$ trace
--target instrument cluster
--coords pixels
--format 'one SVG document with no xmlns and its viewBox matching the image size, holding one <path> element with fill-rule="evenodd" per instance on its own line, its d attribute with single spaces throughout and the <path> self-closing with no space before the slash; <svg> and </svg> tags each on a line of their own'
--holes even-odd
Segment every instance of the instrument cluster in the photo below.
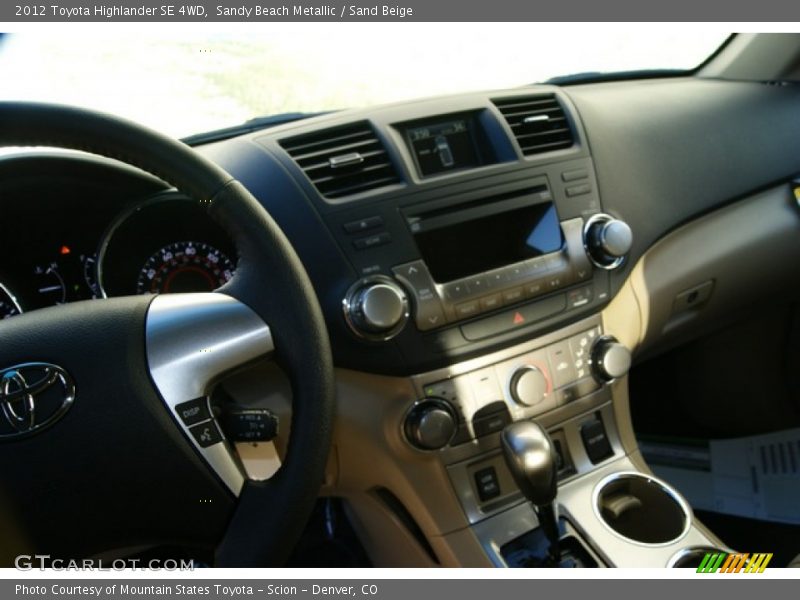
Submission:
<svg viewBox="0 0 800 600">
<path fill-rule="evenodd" d="M 37 309 L 76 301 L 128 295 L 211 291 L 224 285 L 234 275 L 237 255 L 230 238 L 196 203 L 175 191 L 162 191 L 131 197 L 129 190 L 122 194 L 122 200 L 108 197 L 95 186 L 80 184 L 67 193 L 61 185 L 28 181 L 26 186 L 15 182 L 0 189 L 0 318 L 8 318 Z"/>
</svg>

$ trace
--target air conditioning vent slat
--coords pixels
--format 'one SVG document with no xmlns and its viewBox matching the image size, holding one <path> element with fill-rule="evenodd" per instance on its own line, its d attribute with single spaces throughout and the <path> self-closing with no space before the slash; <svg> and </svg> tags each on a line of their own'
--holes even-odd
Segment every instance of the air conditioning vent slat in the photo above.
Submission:
<svg viewBox="0 0 800 600">
<path fill-rule="evenodd" d="M 502 111 L 507 120 L 516 121 L 518 118 L 521 121 L 526 117 L 537 115 L 553 115 L 554 118 L 563 114 L 559 106 L 551 106 L 539 109 L 523 110 L 516 112 L 508 112 Z"/>
<path fill-rule="evenodd" d="M 350 179 L 358 178 L 362 176 L 366 173 L 369 173 L 380 170 L 388 170 L 387 165 L 378 164 L 360 168 L 357 172 L 350 174 L 346 174 L 343 176 L 338 173 L 334 174 L 326 174 L 314 177 L 311 178 L 313 183 L 318 186 L 337 181 L 344 181 Z"/>
<path fill-rule="evenodd" d="M 318 191 L 327 198 L 334 199 L 365 192 L 399 183 L 400 179 L 386 149 L 368 122 L 364 121 L 282 140 L 280 144 L 307 176 Z"/>
<path fill-rule="evenodd" d="M 555 94 L 540 94 L 534 96 L 494 99 L 493 102 L 504 117 L 512 131 L 524 155 L 527 156 L 571 147 L 575 141 L 564 110 Z"/>
<path fill-rule="evenodd" d="M 534 137 L 551 136 L 557 136 L 562 137 L 565 132 L 569 132 L 569 128 L 560 128 L 556 129 L 547 131 L 522 134 L 516 136 L 518 141 L 523 144 L 523 140 L 526 140 Z"/>
<path fill-rule="evenodd" d="M 566 122 L 566 117 L 552 117 L 547 121 L 550 123 L 562 123 Z M 516 132 L 516 130 L 527 127 L 525 123 L 519 122 L 511 125 L 511 129 Z"/>
<path fill-rule="evenodd" d="M 381 148 L 375 139 L 348 143 L 309 153 L 300 154 L 294 155 L 295 161 L 302 166 L 308 162 L 319 162 L 321 158 L 325 158 L 327 163 L 327 158 L 336 155 L 347 154 L 351 152 L 360 152 L 368 149 L 371 147 Z"/>
<path fill-rule="evenodd" d="M 301 155 L 308 153 L 312 153 L 327 148 L 344 145 L 360 138 L 370 139 L 374 137 L 370 131 L 359 131 L 342 135 L 320 138 L 319 134 L 310 134 L 299 139 L 293 138 L 289 140 L 285 140 L 283 144 L 287 151 L 290 147 L 292 152 Z"/>
<path fill-rule="evenodd" d="M 323 162 L 318 160 L 315 162 L 302 164 L 298 162 L 302 167 L 304 171 L 308 174 L 313 171 L 320 169 L 325 169 L 330 168 L 330 163 L 328 159 Z M 378 158 L 386 155 L 385 150 L 381 149 L 374 150 L 362 151 L 359 153 L 365 162 L 372 160 L 374 158 Z"/>
</svg>

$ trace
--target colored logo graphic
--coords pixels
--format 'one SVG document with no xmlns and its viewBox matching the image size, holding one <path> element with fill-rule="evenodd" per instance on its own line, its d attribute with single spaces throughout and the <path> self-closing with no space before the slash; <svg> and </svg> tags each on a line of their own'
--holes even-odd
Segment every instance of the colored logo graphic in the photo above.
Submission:
<svg viewBox="0 0 800 600">
<path fill-rule="evenodd" d="M 723 553 L 707 553 L 697 569 L 696 573 L 763 573 L 767 566 L 773 556 L 773 553 L 757 553 L 753 554 L 743 553 L 735 553 L 731 554 Z"/>
</svg>

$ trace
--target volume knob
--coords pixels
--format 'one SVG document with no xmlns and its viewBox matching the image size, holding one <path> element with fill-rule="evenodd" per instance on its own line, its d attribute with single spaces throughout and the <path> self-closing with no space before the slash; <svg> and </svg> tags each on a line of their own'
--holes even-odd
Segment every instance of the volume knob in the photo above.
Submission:
<svg viewBox="0 0 800 600">
<path fill-rule="evenodd" d="M 457 431 L 457 418 L 454 410 L 448 402 L 438 398 L 425 398 L 414 405 L 407 415 L 404 424 L 404 433 L 409 442 L 414 446 L 423 450 L 438 450 L 449 444 Z"/>
<path fill-rule="evenodd" d="M 406 293 L 398 284 L 388 277 L 380 276 L 363 280 L 352 286 L 346 295 L 343 305 L 346 320 L 350 326 L 358 335 L 369 339 L 386 340 L 397 334 L 405 325 L 409 316 L 409 303 Z"/>
<path fill-rule="evenodd" d="M 597 214 L 590 218 L 584 229 L 584 242 L 589 257 L 596 266 L 606 269 L 613 269 L 621 265 L 632 246 L 633 238 L 631 229 L 625 222 L 605 214 Z"/>
</svg>

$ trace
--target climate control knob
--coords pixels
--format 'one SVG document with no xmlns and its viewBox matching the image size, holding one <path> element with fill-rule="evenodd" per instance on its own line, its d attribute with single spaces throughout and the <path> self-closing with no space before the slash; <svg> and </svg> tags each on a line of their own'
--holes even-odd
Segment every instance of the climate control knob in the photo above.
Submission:
<svg viewBox="0 0 800 600">
<path fill-rule="evenodd" d="M 351 329 L 361 337 L 378 340 L 387 340 L 400 332 L 407 322 L 409 315 L 409 303 L 407 295 L 401 286 L 388 277 L 376 276 L 359 282 L 352 286 L 346 295 L 343 304 L 345 318 Z"/>
<path fill-rule="evenodd" d="M 632 232 L 629 226 L 623 221 L 614 218 L 606 214 L 598 214 L 591 217 L 587 222 L 584 229 L 584 242 L 589 257 L 596 266 L 606 269 L 613 269 L 621 265 L 631 248 L 633 240 Z"/>
<path fill-rule="evenodd" d="M 593 373 L 598 380 L 605 382 L 609 382 L 622 377 L 627 374 L 631 366 L 632 358 L 630 350 L 611 336 L 604 336 L 599 338 L 594 344 L 591 351 L 591 357 Z"/>
<path fill-rule="evenodd" d="M 450 443 L 457 430 L 457 419 L 455 411 L 451 405 L 444 400 L 436 398 L 426 398 L 416 403 L 407 414 L 404 423 L 404 432 L 407 439 L 413 446 L 423 450 L 438 450 Z"/>
<path fill-rule="evenodd" d="M 533 406 L 543 401 L 550 390 L 550 384 L 545 374 L 538 367 L 531 365 L 526 365 L 517 369 L 512 376 L 510 384 L 510 393 L 515 402 L 524 406 Z"/>
</svg>

